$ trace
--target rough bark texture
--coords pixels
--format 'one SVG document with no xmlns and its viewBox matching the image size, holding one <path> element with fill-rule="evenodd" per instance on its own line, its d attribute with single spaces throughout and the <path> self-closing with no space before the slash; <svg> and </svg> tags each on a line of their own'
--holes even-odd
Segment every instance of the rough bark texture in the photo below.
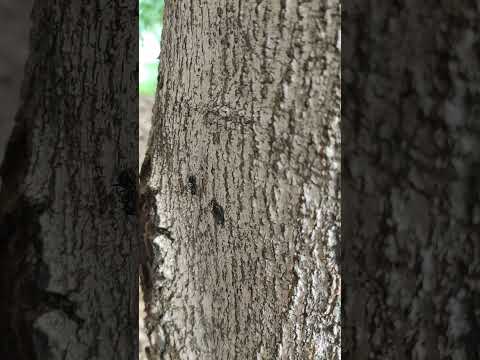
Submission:
<svg viewBox="0 0 480 360">
<path fill-rule="evenodd" d="M 152 253 L 152 262 L 145 265 L 143 282 L 148 304 L 147 327 L 150 331 L 150 359 L 340 359 L 340 278 L 337 254 L 340 224 L 340 5 L 338 1 L 211 1 L 166 1 L 159 78 L 151 135 L 142 173 L 146 236 Z"/>
<path fill-rule="evenodd" d="M 154 97 L 140 95 L 139 100 L 139 167 L 143 161 L 147 145 L 148 137 L 151 125 L 152 109 L 153 107 Z M 139 360 L 147 360 L 145 349 L 148 345 L 148 338 L 145 326 L 145 308 L 144 297 L 140 286 L 139 289 Z"/>
<path fill-rule="evenodd" d="M 342 196 L 347 199 L 342 217 L 345 261 L 343 276 L 345 286 L 344 303 L 344 357 L 359 359 L 479 359 L 480 287 L 478 282 L 480 265 L 480 195 L 479 46 L 478 31 L 480 10 L 478 3 L 441 1 L 401 2 L 368 1 L 356 6 L 351 1 L 344 14 L 342 59 L 344 84 L 341 95 L 347 99 L 343 108 L 344 123 L 342 127 L 344 166 Z"/>
<path fill-rule="evenodd" d="M 16 124 L 1 168 L 2 184 L 0 195 L 0 232 L 1 236 L 0 261 L 1 286 L 0 291 L 0 359 L 133 359 L 137 357 L 138 292 L 137 221 L 131 210 L 135 210 L 136 173 L 138 166 L 137 44 L 137 5 L 126 2 L 37 0 L 33 8 L 30 55 L 26 67 L 21 106 L 16 116 Z M 133 175 L 133 192 L 127 192 L 124 175 L 129 169 Z M 132 199 L 127 199 L 127 194 L 133 194 Z"/>
</svg>

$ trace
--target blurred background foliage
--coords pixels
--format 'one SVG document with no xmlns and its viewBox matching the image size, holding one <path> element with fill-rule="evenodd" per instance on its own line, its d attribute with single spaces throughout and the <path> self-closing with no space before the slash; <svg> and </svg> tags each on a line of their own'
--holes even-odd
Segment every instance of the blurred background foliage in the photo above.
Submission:
<svg viewBox="0 0 480 360">
<path fill-rule="evenodd" d="M 163 18 L 164 0 L 139 0 L 139 31 L 140 35 L 139 62 L 139 78 L 140 82 L 139 87 L 140 95 L 153 96 L 155 93 L 159 62 L 160 44 Z"/>
</svg>

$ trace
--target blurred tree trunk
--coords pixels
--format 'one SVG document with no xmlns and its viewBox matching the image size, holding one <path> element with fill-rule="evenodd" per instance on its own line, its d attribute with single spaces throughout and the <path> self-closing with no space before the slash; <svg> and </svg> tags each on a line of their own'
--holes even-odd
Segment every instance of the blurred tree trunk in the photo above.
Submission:
<svg viewBox="0 0 480 360">
<path fill-rule="evenodd" d="M 0 164 L 3 159 L 6 145 L 14 123 L 15 112 L 18 110 L 20 97 L 20 90 L 24 69 L 25 63 L 28 53 L 28 35 L 31 27 L 30 20 L 30 16 L 33 0 L 0 0 L 0 99 Z"/>
<path fill-rule="evenodd" d="M 166 1 L 158 86 L 149 145 L 141 173 L 145 235 L 150 252 L 143 274 L 148 313 L 146 321 L 150 342 L 147 352 L 154 359 L 340 359 L 340 278 L 337 248 L 340 238 L 340 5 L 338 1 L 239 2 L 210 0 L 203 2 Z"/>
<path fill-rule="evenodd" d="M 461 359 L 470 360 L 479 359 L 480 301 L 479 271 L 480 267 L 480 165 L 479 76 L 478 3 L 438 1 L 388 3 L 380 1 L 349 2 L 344 13 L 342 74 L 342 96 L 349 99 L 342 108 L 343 166 L 343 199 L 347 198 L 342 227 L 345 260 L 343 267 L 345 326 L 343 336 L 343 357 L 351 359 Z"/>
<path fill-rule="evenodd" d="M 68 1 L 38 0 L 33 7 L 30 54 L 27 62 L 20 107 L 16 116 L 14 129 L 1 167 L 0 214 L 0 285 L 0 358 L 21 360 L 40 359 L 133 359 L 137 357 L 138 290 L 137 221 L 126 205 L 126 193 L 117 186 L 130 168 L 133 174 L 134 191 L 138 165 L 136 132 L 138 115 L 137 94 L 137 4 L 119 6 L 107 1 Z"/>
</svg>

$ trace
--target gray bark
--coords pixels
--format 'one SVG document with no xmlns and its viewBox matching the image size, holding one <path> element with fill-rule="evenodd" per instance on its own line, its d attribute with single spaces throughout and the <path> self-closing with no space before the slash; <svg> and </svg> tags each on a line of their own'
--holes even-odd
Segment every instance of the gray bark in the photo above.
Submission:
<svg viewBox="0 0 480 360">
<path fill-rule="evenodd" d="M 336 1 L 210 1 L 197 2 L 166 1 L 158 84 L 151 134 L 141 176 L 147 261 L 143 270 L 143 284 L 147 305 L 146 325 L 150 343 L 147 352 L 152 359 L 340 359 L 340 295 L 341 283 L 337 253 L 340 234 L 340 4 Z"/>
<path fill-rule="evenodd" d="M 367 359 L 479 359 L 480 300 L 479 274 L 480 194 L 479 189 L 480 151 L 479 92 L 478 4 L 467 2 L 430 1 L 389 3 L 381 1 L 369 1 L 357 7 L 352 1 L 344 15 L 343 79 L 342 95 L 348 99 L 343 108 L 345 121 L 342 126 L 344 167 L 342 173 L 344 186 L 342 196 L 347 200 L 343 215 L 344 267 L 344 354 L 346 358 Z"/>
<path fill-rule="evenodd" d="M 2 359 L 133 359 L 138 357 L 137 339 L 138 307 L 138 230 L 136 217 L 128 214 L 116 184 L 121 173 L 130 169 L 136 175 L 138 164 L 136 135 L 138 123 L 137 86 L 137 6 L 107 1 L 69 1 L 37 0 L 33 9 L 30 54 L 27 62 L 20 108 L 16 113 L 15 125 L 1 169 L 2 183 L 0 194 L 0 232 L 2 237 L 0 252 L 1 279 L 0 330 Z"/>
</svg>

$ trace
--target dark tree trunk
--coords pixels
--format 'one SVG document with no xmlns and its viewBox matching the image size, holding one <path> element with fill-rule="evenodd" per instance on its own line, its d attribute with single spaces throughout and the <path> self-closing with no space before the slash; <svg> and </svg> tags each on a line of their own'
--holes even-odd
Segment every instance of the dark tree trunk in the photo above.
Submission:
<svg viewBox="0 0 480 360">
<path fill-rule="evenodd" d="M 344 253 L 346 260 L 343 267 L 345 325 L 343 349 L 345 358 L 366 359 L 479 359 L 480 289 L 479 283 L 480 255 L 480 127 L 479 113 L 480 65 L 478 29 L 480 11 L 477 3 L 440 1 L 400 2 L 369 1 L 357 7 L 350 1 L 344 15 L 342 60 L 344 85 L 341 94 L 347 100 L 343 107 L 343 194 L 344 200 L 343 225 Z"/>
<path fill-rule="evenodd" d="M 151 246 L 152 261 L 145 266 L 144 289 L 147 296 L 147 328 L 150 338 L 150 359 L 340 359 L 340 278 L 337 254 L 340 225 L 340 49 L 340 5 L 338 1 L 208 1 L 199 2 L 166 1 L 158 87 L 150 140 L 142 172 L 147 245 Z"/>
<path fill-rule="evenodd" d="M 138 7 L 127 2 L 37 0 L 33 9 L 30 54 L 27 62 L 20 107 L 16 115 L 15 125 L 1 169 L 2 182 L 0 193 L 0 273 L 1 278 L 0 331 L 0 358 L 21 360 L 32 359 L 133 359 L 138 356 L 136 327 L 138 322 L 137 239 L 137 219 L 126 206 L 126 191 L 116 184 L 123 184 L 121 174 L 133 173 L 133 190 L 138 166 L 137 147 L 138 126 L 137 81 L 138 42 L 137 25 Z"/>
</svg>

